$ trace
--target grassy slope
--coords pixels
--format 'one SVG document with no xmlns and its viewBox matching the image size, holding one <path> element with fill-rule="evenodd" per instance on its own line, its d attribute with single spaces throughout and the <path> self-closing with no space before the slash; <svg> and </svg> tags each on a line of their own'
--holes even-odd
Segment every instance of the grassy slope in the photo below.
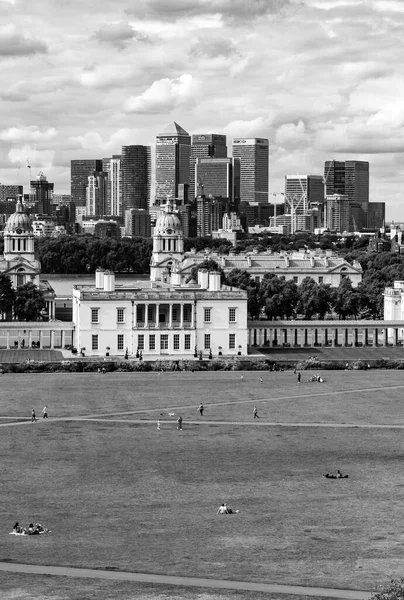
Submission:
<svg viewBox="0 0 404 600">
<path fill-rule="evenodd" d="M 2 538 L 0 558 L 29 563 L 114 568 L 134 571 L 331 587 L 371 588 L 378 582 L 402 574 L 404 520 L 402 466 L 404 451 L 403 430 L 271 427 L 261 426 L 264 421 L 323 422 L 404 423 L 403 374 L 394 372 L 327 373 L 325 384 L 297 384 L 291 373 L 267 373 L 260 385 L 259 374 L 247 373 L 242 385 L 236 373 L 190 374 L 30 375 L 6 375 L 1 378 L 0 416 L 28 417 L 33 406 L 39 411 L 46 401 L 51 421 L 0 429 L 2 509 L 0 519 Z M 38 520 L 52 529 L 52 536 L 22 538 L 6 535 L 15 520 L 25 523 Z M 126 422 L 52 422 L 52 417 L 137 411 L 141 413 L 125 416 Z M 188 425 L 189 420 L 201 421 L 196 410 L 201 398 L 207 407 L 203 421 L 246 421 L 252 425 Z M 184 419 L 184 432 L 176 432 L 175 420 L 166 414 L 172 406 L 181 406 Z M 239 515 L 220 517 L 214 513 L 222 500 L 241 510 Z M 349 480 L 327 481 L 320 473 L 339 468 L 350 473 Z M 161 433 L 156 431 L 155 419 L 161 409 L 165 415 Z M 252 423 L 252 406 L 257 401 L 261 420 Z M 132 424 L 132 418 L 153 418 L 153 424 Z M 370 387 L 386 388 L 375 392 L 363 391 Z M 339 395 L 338 390 L 356 390 Z M 287 399 L 301 393 L 302 399 Z M 403 389 L 387 389 L 395 384 Z M 228 400 L 234 404 L 219 406 Z"/>
</svg>

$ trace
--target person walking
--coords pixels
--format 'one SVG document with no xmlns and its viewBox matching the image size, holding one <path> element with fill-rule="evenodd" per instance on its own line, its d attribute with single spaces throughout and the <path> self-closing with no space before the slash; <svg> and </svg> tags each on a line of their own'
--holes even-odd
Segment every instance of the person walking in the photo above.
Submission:
<svg viewBox="0 0 404 600">
<path fill-rule="evenodd" d="M 254 406 L 253 411 L 253 416 L 254 420 L 255 418 L 259 418 L 258 411 L 256 406 Z"/>
<path fill-rule="evenodd" d="M 43 418 L 48 418 L 47 407 L 47 405 L 45 405 L 42 412 L 43 412 Z"/>
<path fill-rule="evenodd" d="M 160 427 L 160 420 L 158 420 L 157 423 L 157 429 L 159 432 L 161 428 Z"/>
<path fill-rule="evenodd" d="M 263 379 L 264 378 L 260 377 L 260 383 L 263 383 Z"/>
<path fill-rule="evenodd" d="M 178 430 L 182 430 L 182 424 L 183 420 L 182 416 L 179 416 L 177 420 L 177 425 L 178 423 L 177 428 Z"/>
<path fill-rule="evenodd" d="M 32 409 L 31 418 L 31 422 L 37 422 L 35 411 L 36 410 Z"/>
<path fill-rule="evenodd" d="M 301 381 L 301 374 L 300 371 L 297 375 L 297 380 L 299 384 Z"/>
<path fill-rule="evenodd" d="M 241 382 L 245 381 L 244 380 L 244 377 L 242 373 L 240 377 Z"/>
<path fill-rule="evenodd" d="M 200 417 L 201 416 L 203 416 L 204 408 L 202 401 L 199 406 Z"/>
</svg>

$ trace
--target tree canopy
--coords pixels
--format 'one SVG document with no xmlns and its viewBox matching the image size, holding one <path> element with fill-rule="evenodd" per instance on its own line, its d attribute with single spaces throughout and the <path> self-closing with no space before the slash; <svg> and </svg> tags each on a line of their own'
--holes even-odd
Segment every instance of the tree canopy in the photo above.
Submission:
<svg viewBox="0 0 404 600">
<path fill-rule="evenodd" d="M 41 311 L 45 308 L 46 304 L 42 291 L 36 286 L 33 283 L 29 282 L 17 288 L 15 292 L 14 310 L 14 314 L 17 320 L 24 321 L 31 321 L 38 320 L 41 315 Z"/>
</svg>

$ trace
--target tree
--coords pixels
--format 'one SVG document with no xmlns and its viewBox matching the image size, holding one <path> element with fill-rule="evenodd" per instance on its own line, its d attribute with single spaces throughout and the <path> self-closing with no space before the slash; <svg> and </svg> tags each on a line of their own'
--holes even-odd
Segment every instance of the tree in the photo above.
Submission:
<svg viewBox="0 0 404 600">
<path fill-rule="evenodd" d="M 260 288 L 261 304 L 264 308 L 267 318 L 272 319 L 279 317 L 290 317 L 294 313 L 297 299 L 297 285 L 292 281 L 286 281 L 284 277 L 278 277 L 271 273 L 267 273 L 261 281 Z"/>
<path fill-rule="evenodd" d="M 30 282 L 18 288 L 15 293 L 14 314 L 17 320 L 27 321 L 39 320 L 41 311 L 45 308 L 46 304 L 41 290 L 31 282 Z"/>
<path fill-rule="evenodd" d="M 247 291 L 247 306 L 248 312 L 253 319 L 259 316 L 261 308 L 261 304 L 259 290 L 259 285 L 250 275 L 247 270 L 238 269 L 234 269 L 226 276 L 225 283 L 232 287 L 236 287 Z"/>
<path fill-rule="evenodd" d="M 318 284 L 310 277 L 305 277 L 302 281 L 298 288 L 298 294 L 297 313 L 304 314 L 305 320 L 310 320 L 312 316 L 318 312 L 317 292 Z"/>
<path fill-rule="evenodd" d="M 348 316 L 352 315 L 357 316 L 360 309 L 360 294 L 357 289 L 353 289 L 350 278 L 344 278 L 340 283 L 336 291 L 334 302 L 334 311 L 338 314 L 340 319 L 344 319 Z"/>
<path fill-rule="evenodd" d="M 14 303 L 15 293 L 11 281 L 10 277 L 3 273 L 0 276 L 0 312 L 4 314 L 5 313 L 11 311 Z"/>
<path fill-rule="evenodd" d="M 402 578 L 398 580 L 391 579 L 389 583 L 384 586 L 380 586 L 378 590 L 373 593 L 370 600 L 402 600 L 404 597 L 404 579 Z"/>
</svg>

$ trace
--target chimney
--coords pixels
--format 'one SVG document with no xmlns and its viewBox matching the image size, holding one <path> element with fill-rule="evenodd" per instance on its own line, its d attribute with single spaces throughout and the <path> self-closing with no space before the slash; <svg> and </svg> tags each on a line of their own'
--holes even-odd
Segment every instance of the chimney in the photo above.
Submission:
<svg viewBox="0 0 404 600">
<path fill-rule="evenodd" d="M 104 272 L 104 291 L 111 292 L 115 291 L 115 276 L 114 272 L 108 270 Z"/>
<path fill-rule="evenodd" d="M 95 276 L 96 274 L 95 284 L 95 288 L 98 289 L 103 289 L 104 287 L 104 270 L 100 268 L 99 267 L 96 271 Z"/>
<path fill-rule="evenodd" d="M 203 289 L 207 289 L 209 284 L 209 273 L 207 269 L 202 269 L 198 271 L 198 285 Z"/>
<path fill-rule="evenodd" d="M 209 273 L 209 291 L 218 291 L 221 289 L 220 274 L 221 273 L 213 271 Z"/>
</svg>

